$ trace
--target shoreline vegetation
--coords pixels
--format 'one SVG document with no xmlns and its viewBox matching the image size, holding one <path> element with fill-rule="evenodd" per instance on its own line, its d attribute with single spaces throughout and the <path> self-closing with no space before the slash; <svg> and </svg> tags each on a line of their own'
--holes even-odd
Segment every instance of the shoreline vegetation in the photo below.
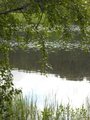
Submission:
<svg viewBox="0 0 90 120">
<path fill-rule="evenodd" d="M 15 96 L 12 103 L 9 107 L 10 108 L 9 111 L 3 112 L 3 114 L 0 114 L 0 120 L 7 120 L 5 119 L 10 120 L 90 120 L 90 105 L 89 100 L 87 97 L 87 101 L 86 105 L 82 105 L 81 107 L 77 108 L 72 108 L 70 104 L 69 103 L 66 105 L 56 103 L 58 102 L 53 102 L 52 104 L 52 101 L 48 103 L 49 99 L 50 98 L 46 98 L 44 104 L 43 108 L 42 109 L 38 108 L 37 101 L 34 100 L 33 95 L 31 98 L 23 97 L 22 93 L 21 95 L 19 95 Z"/>
<path fill-rule="evenodd" d="M 46 104 L 46 100 L 43 110 L 39 110 L 37 104 L 33 100 L 33 98 L 24 99 L 23 96 L 15 96 L 18 95 L 20 91 L 18 89 L 14 89 L 13 78 L 12 74 L 11 73 L 11 67 L 9 56 L 11 51 L 15 51 L 18 48 L 25 50 L 30 42 L 35 42 L 39 43 L 34 46 L 39 49 L 41 58 L 40 65 L 40 72 L 45 74 L 50 67 L 48 63 L 48 46 L 52 51 L 52 45 L 49 47 L 46 42 L 49 42 L 49 39 L 55 41 L 54 47 L 56 49 L 57 45 L 60 44 L 62 45 L 57 48 L 62 47 L 60 48 L 65 49 L 61 46 L 63 46 L 62 41 L 65 41 L 64 46 L 71 49 L 75 48 L 81 48 L 81 49 L 86 51 L 86 52 L 90 51 L 90 0 L 35 0 L 24 0 L 20 1 L 16 0 L 0 0 L 0 58 L 0 112 L 0 120 L 90 120 L 90 114 L 89 116 L 90 110 L 90 104 L 87 105 L 87 110 L 82 104 L 82 107 L 74 110 L 70 105 L 65 106 L 61 104 L 62 105 L 58 105 L 58 103 L 54 104 Z M 38 61 L 38 56 L 37 59 L 32 59 L 36 61 Z M 61 39 L 61 43 L 57 42 L 60 41 Z M 71 42 L 73 44 L 68 44 Z M 24 61 L 24 57 L 22 60 Z M 16 58 L 15 61 L 17 63 Z M 86 70 L 88 69 L 86 66 Z M 68 70 L 67 68 L 67 72 L 68 74 Z M 30 103 L 29 99 L 31 99 Z"/>
</svg>

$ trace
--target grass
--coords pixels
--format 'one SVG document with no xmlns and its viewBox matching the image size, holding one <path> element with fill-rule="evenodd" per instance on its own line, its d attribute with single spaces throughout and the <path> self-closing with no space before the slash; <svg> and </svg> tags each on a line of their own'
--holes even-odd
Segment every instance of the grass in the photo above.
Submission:
<svg viewBox="0 0 90 120">
<path fill-rule="evenodd" d="M 87 106 L 86 108 L 83 104 L 80 108 L 73 108 L 68 104 L 65 106 L 61 104 L 60 105 L 57 103 L 48 103 L 48 100 L 45 100 L 45 104 L 43 108 L 43 109 L 38 108 L 37 102 L 33 100 L 33 97 L 31 97 L 31 100 L 27 99 L 28 98 L 23 98 L 23 96 L 16 96 L 13 100 L 12 105 L 8 106 L 10 107 L 9 111 L 5 111 L 9 113 L 7 118 L 3 117 L 4 116 L 6 115 L 3 115 L 7 113 L 0 114 L 0 120 L 90 120 L 90 105 L 88 101 L 87 102 Z"/>
</svg>

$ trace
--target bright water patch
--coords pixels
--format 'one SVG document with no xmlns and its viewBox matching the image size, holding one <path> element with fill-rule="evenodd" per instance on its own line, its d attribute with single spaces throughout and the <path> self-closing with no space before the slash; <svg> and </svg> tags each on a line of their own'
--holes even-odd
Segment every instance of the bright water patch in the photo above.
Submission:
<svg viewBox="0 0 90 120">
<path fill-rule="evenodd" d="M 59 103 L 67 104 L 68 102 L 74 107 L 79 107 L 83 104 L 85 104 L 87 96 L 88 97 L 90 97 L 90 83 L 84 79 L 83 81 L 72 81 L 68 80 L 68 82 L 64 77 L 63 79 L 52 74 L 42 75 L 39 73 L 27 73 L 22 71 L 14 70 L 12 71 L 14 78 L 14 84 L 16 88 L 21 88 L 23 92 L 23 94 L 26 96 L 30 96 L 33 92 L 33 96 L 36 97 L 37 97 L 37 102 L 39 107 L 42 107 L 44 103 L 46 97 L 51 99 L 52 102 L 54 99 L 54 97 L 52 96 L 56 95 L 56 99 L 58 102 Z"/>
</svg>

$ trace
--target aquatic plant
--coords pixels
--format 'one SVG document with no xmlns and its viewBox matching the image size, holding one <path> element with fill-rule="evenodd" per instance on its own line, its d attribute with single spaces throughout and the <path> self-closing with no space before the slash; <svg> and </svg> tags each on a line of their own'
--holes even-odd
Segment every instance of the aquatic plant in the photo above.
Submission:
<svg viewBox="0 0 90 120">
<path fill-rule="evenodd" d="M 90 114 L 89 116 L 90 110 L 90 109 L 86 109 L 90 107 L 89 101 L 87 107 L 84 106 L 86 105 L 83 105 L 79 108 L 72 108 L 69 103 L 66 106 L 62 104 L 55 103 L 49 104 L 47 99 L 47 102 L 45 99 L 45 104 L 42 109 L 39 108 L 37 103 L 33 98 L 32 96 L 30 99 L 25 97 L 25 98 L 21 95 L 17 95 L 17 96 L 13 98 L 13 100 L 12 104 L 10 104 L 9 108 L 10 108 L 8 112 L 10 113 L 8 117 L 8 120 L 90 120 Z M 2 116 L 5 114 L 0 114 L 0 120 L 4 120 L 2 118 Z"/>
</svg>

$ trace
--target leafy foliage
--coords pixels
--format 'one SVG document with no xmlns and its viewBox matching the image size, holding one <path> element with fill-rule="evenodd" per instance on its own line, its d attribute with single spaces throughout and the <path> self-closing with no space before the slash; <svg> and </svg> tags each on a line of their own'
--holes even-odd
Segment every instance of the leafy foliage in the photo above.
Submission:
<svg viewBox="0 0 90 120">
<path fill-rule="evenodd" d="M 10 113 L 8 117 L 9 118 L 6 118 L 6 120 L 90 120 L 90 109 L 87 109 L 87 107 L 90 107 L 90 102 L 86 108 L 83 104 L 81 107 L 77 108 L 71 108 L 73 107 L 69 105 L 71 104 L 67 104 L 66 106 L 62 105 L 64 104 L 52 103 L 52 105 L 48 103 L 44 107 L 40 109 L 36 102 L 32 100 L 35 98 L 23 98 L 25 97 L 18 95 L 20 96 L 15 96 L 13 100 L 11 105 L 9 105 L 9 109 L 10 108 L 8 112 Z M 4 120 L 5 120 L 5 117 L 4 119 L 2 118 L 2 114 L 0 112 L 0 120 Z"/>
<path fill-rule="evenodd" d="M 88 0 L 38 0 L 0 0 L 0 50 L 1 54 L 0 67 L 0 103 L 1 105 L 5 105 L 7 101 L 11 102 L 12 95 L 15 93 L 14 90 L 12 82 L 12 76 L 10 70 L 8 55 L 9 55 L 9 51 L 15 48 L 15 47 L 19 47 L 24 48 L 31 41 L 38 41 L 42 56 L 42 67 L 44 71 L 45 66 L 47 66 L 47 55 L 45 45 L 46 39 L 52 34 L 50 33 L 54 33 L 58 31 L 58 39 L 62 39 L 68 42 L 68 40 L 72 40 L 74 34 L 73 33 L 75 30 L 79 32 L 79 35 L 81 39 L 81 43 L 83 44 L 87 43 L 88 44 L 90 43 L 89 39 L 90 39 L 90 1 Z M 3 112 L 6 107 L 4 106 L 2 110 Z"/>
<path fill-rule="evenodd" d="M 89 9 L 90 11 L 90 4 L 89 0 L 66 0 L 61 1 L 57 0 L 58 1 L 50 0 L 27 0 L 20 1 L 16 0 L 11 1 L 9 0 L 5 0 L 3 1 L 1 0 L 0 6 L 1 4 L 0 13 L 0 27 L 2 32 L 0 32 L 0 37 L 6 40 L 8 39 L 11 43 L 16 41 L 20 43 L 23 42 L 27 43 L 28 39 L 30 40 L 31 36 L 33 39 L 33 34 L 35 37 L 35 33 L 37 34 L 37 30 L 39 35 L 43 31 L 44 33 L 48 33 L 48 31 L 58 30 L 61 32 L 60 37 L 65 37 L 66 39 L 71 37 L 72 30 L 71 29 L 73 25 L 76 27 L 78 26 L 81 33 L 82 39 L 85 39 L 86 41 L 86 38 L 90 37 L 88 28 L 90 24 L 90 19 L 89 21 L 90 14 Z M 36 35 L 36 38 L 37 40 L 37 36 Z"/>
</svg>

